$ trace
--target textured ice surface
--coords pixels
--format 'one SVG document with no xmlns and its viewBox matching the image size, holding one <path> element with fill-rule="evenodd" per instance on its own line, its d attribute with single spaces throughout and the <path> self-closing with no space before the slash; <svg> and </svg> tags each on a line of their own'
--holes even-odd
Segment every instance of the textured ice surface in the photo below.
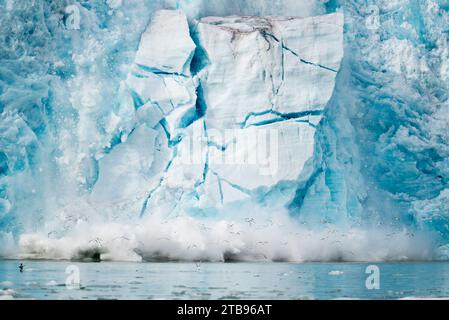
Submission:
<svg viewBox="0 0 449 320">
<path fill-rule="evenodd" d="M 324 260 L 447 259 L 448 253 L 449 146 L 448 119 L 449 52 L 447 30 L 449 17 L 447 1 L 426 0 L 370 1 L 296 1 L 190 0 L 174 1 L 77 1 L 66 7 L 59 1 L 7 1 L 0 1 L 0 255 L 21 255 L 28 257 L 81 258 L 100 253 L 103 259 L 133 260 L 165 258 L 169 259 Z"/>
<path fill-rule="evenodd" d="M 144 69 L 150 70 L 156 73 L 174 73 L 183 75 L 189 72 L 189 65 L 195 49 L 195 45 L 189 35 L 189 31 L 187 18 L 182 11 L 164 10 L 160 10 L 155 13 L 150 24 L 142 35 L 139 47 L 136 53 L 135 63 Z"/>
<path fill-rule="evenodd" d="M 214 150 L 209 159 L 210 163 L 209 168 L 220 179 L 229 185 L 235 185 L 246 190 L 252 190 L 262 187 L 272 187 L 282 181 L 293 181 L 297 179 L 307 161 L 312 157 L 315 125 L 321 118 L 322 113 L 333 92 L 336 74 L 343 56 L 343 14 L 332 14 L 324 16 L 301 19 L 297 18 L 267 18 L 251 17 L 205 18 L 200 21 L 196 28 L 197 37 L 202 49 L 202 55 L 207 58 L 207 66 L 201 78 L 202 96 L 206 107 L 205 124 L 208 130 L 240 129 L 217 141 L 210 137 L 217 145 L 226 146 L 222 152 Z M 225 160 L 229 153 L 244 153 L 257 155 L 257 148 L 264 144 L 278 149 L 262 152 L 266 156 L 259 162 L 266 165 L 267 174 L 260 173 L 260 165 L 229 164 L 225 161 L 217 164 L 216 158 L 223 156 Z M 257 138 L 257 134 L 263 134 L 265 129 L 269 142 Z M 249 136 L 252 142 L 244 143 Z M 268 137 L 270 132 L 275 137 Z M 223 194 L 224 201 L 228 198 Z"/>
<path fill-rule="evenodd" d="M 97 182 L 92 196 L 104 194 L 103 202 L 110 203 L 119 199 L 129 204 L 133 194 L 137 204 L 141 204 L 140 216 L 161 213 L 165 215 L 179 214 L 182 209 L 207 216 L 221 206 L 239 201 L 255 199 L 255 190 L 262 188 L 272 188 L 282 182 L 295 181 L 313 154 L 315 128 L 333 91 L 337 71 L 343 55 L 343 16 L 339 14 L 308 18 L 254 18 L 250 17 L 206 18 L 194 23 L 191 33 L 197 44 L 195 58 L 192 54 L 195 48 L 187 26 L 187 20 L 182 11 L 157 11 L 141 38 L 132 70 L 126 81 L 126 89 L 139 117 L 166 136 L 165 157 L 161 155 L 156 158 L 166 160 L 164 167 L 151 168 L 146 172 L 127 157 L 139 158 L 118 148 L 128 145 L 128 141 L 122 143 L 100 162 L 99 173 L 105 172 L 102 179 Z M 109 178 L 117 175 L 121 179 L 132 180 L 121 183 L 123 188 L 112 190 L 116 186 Z M 148 137 L 136 150 L 157 147 Z M 173 41 L 152 40 L 166 37 L 173 36 Z M 182 26 L 173 33 L 167 26 Z M 141 183 L 134 182 L 133 176 L 140 177 Z M 113 156 L 125 158 L 126 168 L 122 168 L 124 161 Z M 177 51 L 176 57 L 164 52 Z M 323 45 L 317 45 L 321 36 L 324 40 Z M 146 54 L 153 45 L 158 49 Z M 139 159 L 149 159 L 147 154 Z M 142 201 L 142 191 L 147 192 Z M 262 145 L 267 147 L 258 153 Z M 295 51 L 302 52 L 303 58 Z"/>
</svg>

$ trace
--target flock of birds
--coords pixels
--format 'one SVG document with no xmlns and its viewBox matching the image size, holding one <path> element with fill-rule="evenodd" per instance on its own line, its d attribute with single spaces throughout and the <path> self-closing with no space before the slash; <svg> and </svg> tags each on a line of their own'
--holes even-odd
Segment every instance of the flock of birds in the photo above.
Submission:
<svg viewBox="0 0 449 320">
<path fill-rule="evenodd" d="M 246 243 L 247 249 L 255 248 L 254 251 L 259 253 L 258 255 L 268 262 L 271 258 L 267 255 L 268 249 L 271 244 L 279 245 L 283 247 L 287 246 L 292 243 L 293 238 L 296 244 L 300 238 L 309 237 L 307 238 L 317 237 L 313 231 L 293 233 L 290 231 L 284 233 L 284 238 L 275 243 L 260 238 L 251 243 Z M 327 242 L 326 246 L 337 246 L 341 249 L 339 251 L 345 255 L 355 256 L 355 253 L 344 248 L 346 243 L 353 237 L 351 230 L 345 233 L 341 232 L 335 228 L 328 228 L 319 239 L 319 241 Z M 130 241 L 135 240 L 137 243 L 136 254 L 141 248 L 144 251 L 145 244 L 141 241 L 122 235 L 106 241 L 99 237 L 89 240 L 89 245 L 100 252 L 107 249 L 109 244 L 116 241 Z M 245 232 L 242 224 L 238 224 L 235 222 L 228 222 L 226 225 L 226 231 L 230 237 L 226 237 L 216 242 L 217 245 L 220 241 L 227 246 L 232 247 L 233 240 L 237 237 L 244 236 Z M 253 217 L 247 217 L 242 220 L 249 228 L 253 229 L 261 230 L 275 226 L 279 228 L 286 227 L 281 223 L 276 223 L 270 218 L 264 220 L 260 223 Z M 170 235 L 166 235 L 156 238 L 156 241 L 179 242 L 179 237 L 177 237 L 177 231 L 173 231 Z M 191 243 L 186 243 L 185 250 L 190 251 L 194 250 L 198 251 L 194 255 L 201 255 L 201 251 L 205 247 L 197 243 L 193 242 Z M 213 229 L 203 222 L 198 222 L 198 227 L 201 232 L 207 233 Z M 392 232 L 385 235 L 386 240 L 392 239 L 396 234 Z M 196 267 L 198 271 L 201 268 L 202 260 L 196 260 Z M 406 236 L 411 238 L 415 236 L 413 232 L 407 232 Z M 162 222 L 162 224 L 168 224 L 172 220 L 168 219 Z"/>
</svg>

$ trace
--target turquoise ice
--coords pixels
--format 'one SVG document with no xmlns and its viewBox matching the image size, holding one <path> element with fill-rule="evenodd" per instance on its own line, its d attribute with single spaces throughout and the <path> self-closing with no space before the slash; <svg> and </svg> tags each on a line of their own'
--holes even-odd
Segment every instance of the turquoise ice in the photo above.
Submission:
<svg viewBox="0 0 449 320">
<path fill-rule="evenodd" d="M 448 259 L 449 146 L 448 115 L 449 58 L 448 38 L 449 6 L 446 0 L 346 1 L 119 1 L 28 1 L 0 0 L 0 255 L 27 258 L 128 260 L 135 261 L 160 259 L 201 260 L 260 260 L 267 261 Z M 276 132 L 276 158 L 266 156 L 257 163 L 224 163 L 219 160 L 233 152 L 249 155 L 262 144 L 253 139 L 260 132 Z M 229 135 L 219 134 L 230 129 Z"/>
</svg>

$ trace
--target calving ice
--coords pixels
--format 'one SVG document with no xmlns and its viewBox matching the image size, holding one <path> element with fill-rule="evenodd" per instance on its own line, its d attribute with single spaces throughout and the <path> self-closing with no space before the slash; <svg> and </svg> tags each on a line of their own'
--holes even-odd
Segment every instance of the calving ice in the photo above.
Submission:
<svg viewBox="0 0 449 320">
<path fill-rule="evenodd" d="M 284 261 L 440 259 L 448 258 L 449 149 L 448 122 L 448 47 L 445 29 L 449 17 L 444 1 L 334 1 L 279 1 L 275 3 L 246 1 L 146 1 L 94 3 L 74 2 L 68 10 L 52 0 L 6 6 L 1 21 L 2 56 L 0 103 L 0 255 L 9 257 L 90 260 Z M 24 15 L 36 22 L 31 33 Z M 374 3 L 379 10 L 366 11 Z"/>
</svg>

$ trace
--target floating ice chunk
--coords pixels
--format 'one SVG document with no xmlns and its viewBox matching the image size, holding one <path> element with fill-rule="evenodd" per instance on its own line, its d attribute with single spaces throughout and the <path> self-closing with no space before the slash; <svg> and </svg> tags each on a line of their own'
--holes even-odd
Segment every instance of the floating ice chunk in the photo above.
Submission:
<svg viewBox="0 0 449 320">
<path fill-rule="evenodd" d="M 46 286 L 56 286 L 59 284 L 54 280 L 50 280 L 50 281 L 46 283 Z"/>
<path fill-rule="evenodd" d="M 142 35 L 139 48 L 136 54 L 135 63 L 147 69 L 155 72 L 185 74 L 186 75 L 190 73 L 189 66 L 195 49 L 195 45 L 190 36 L 187 19 L 185 15 L 182 11 L 166 10 L 161 10 L 156 12 L 146 30 Z"/>
<path fill-rule="evenodd" d="M 13 300 L 15 298 L 16 294 L 16 292 L 12 289 L 3 289 L 5 290 L 0 290 L 0 300 Z"/>
</svg>

